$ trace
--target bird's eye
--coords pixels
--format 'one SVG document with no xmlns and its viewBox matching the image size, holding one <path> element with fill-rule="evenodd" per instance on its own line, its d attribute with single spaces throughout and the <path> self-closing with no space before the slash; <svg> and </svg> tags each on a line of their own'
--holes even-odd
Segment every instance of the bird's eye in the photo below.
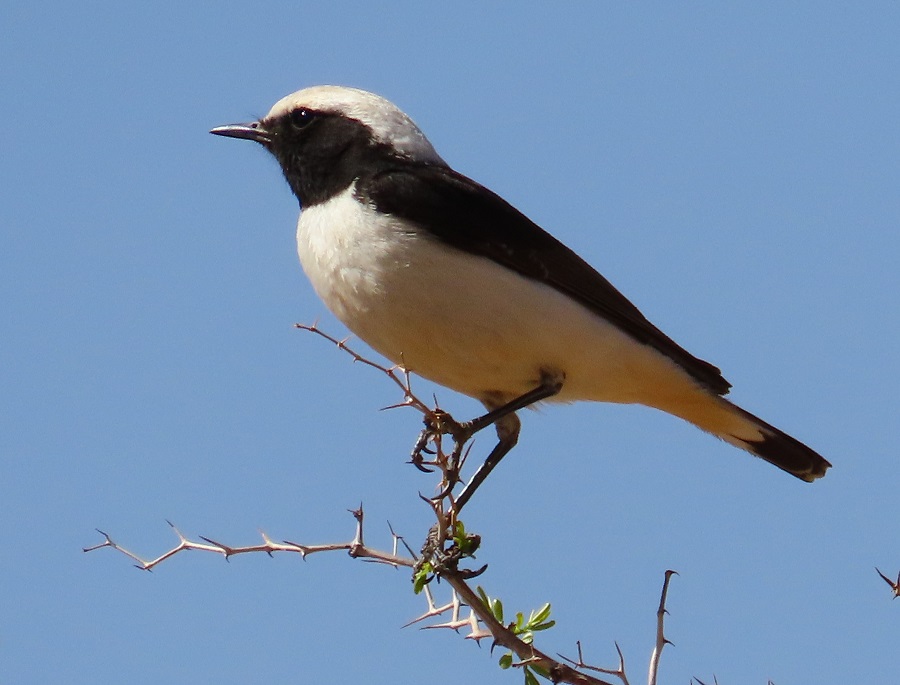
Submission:
<svg viewBox="0 0 900 685">
<path fill-rule="evenodd" d="M 315 118 L 315 114 L 307 109 L 300 108 L 292 111 L 289 116 L 293 127 L 298 130 L 302 129 L 309 125 Z"/>
</svg>

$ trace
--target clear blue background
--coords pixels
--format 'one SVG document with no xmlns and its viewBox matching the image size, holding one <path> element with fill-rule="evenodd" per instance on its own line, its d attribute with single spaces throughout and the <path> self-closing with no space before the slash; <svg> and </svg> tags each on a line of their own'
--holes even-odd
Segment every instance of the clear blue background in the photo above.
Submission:
<svg viewBox="0 0 900 685">
<path fill-rule="evenodd" d="M 432 481 L 404 463 L 421 422 L 413 411 L 378 412 L 400 398 L 389 382 L 291 324 L 317 320 L 333 334 L 344 331 L 317 300 L 297 264 L 293 239 L 297 207 L 275 164 L 260 147 L 208 136 L 209 127 L 259 117 L 282 95 L 319 82 L 352 85 L 382 93 L 409 112 L 452 166 L 493 188 L 596 265 L 658 325 L 694 353 L 723 367 L 737 401 L 822 451 L 835 465 L 825 480 L 808 486 L 670 417 L 639 408 L 601 405 L 554 406 L 524 416 L 523 440 L 468 509 L 466 522 L 484 537 L 485 587 L 514 612 L 552 601 L 558 628 L 540 637 L 546 651 L 573 655 L 579 638 L 593 664 L 615 665 L 614 640 L 623 647 L 633 683 L 644 680 L 663 570 L 675 568 L 662 681 L 832 683 L 897 681 L 899 607 L 872 568 L 900 569 L 897 432 L 900 138 L 900 11 L 896 3 L 756 2 L 738 3 L 59 3 L 5 2 L 0 10 L 0 227 L 0 393 L 0 679 L 3 683 L 520 682 L 521 675 L 499 671 L 494 656 L 452 633 L 399 628 L 423 609 L 404 573 L 334 555 L 235 558 L 189 552 L 146 574 L 109 549 L 83 555 L 80 548 L 101 541 L 95 526 L 149 558 L 177 542 L 165 522 L 236 545 L 256 542 L 258 527 L 277 539 L 322 542 L 350 539 L 353 523 L 346 509 L 365 502 L 372 545 L 389 546 L 387 519 L 417 546 L 431 520 L 416 492 L 430 492 Z M 463 418 L 479 411 L 476 403 L 420 382 L 417 387 Z"/>
</svg>

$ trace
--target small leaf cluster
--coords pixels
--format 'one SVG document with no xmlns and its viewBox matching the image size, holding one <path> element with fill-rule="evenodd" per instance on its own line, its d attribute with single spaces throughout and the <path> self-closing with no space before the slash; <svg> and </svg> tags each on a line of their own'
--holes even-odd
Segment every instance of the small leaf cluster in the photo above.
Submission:
<svg viewBox="0 0 900 685">
<path fill-rule="evenodd" d="M 525 644 L 532 644 L 535 632 L 549 629 L 555 625 L 555 621 L 549 619 L 551 611 L 551 605 L 546 603 L 536 611 L 531 611 L 527 620 L 521 612 L 517 612 L 515 622 L 504 624 L 504 614 L 502 601 L 498 598 L 490 598 L 481 586 L 477 586 L 477 591 L 483 603 L 487 607 L 498 622 L 503 624 Z M 525 678 L 525 685 L 539 685 L 535 673 L 549 680 L 549 675 L 545 670 L 533 665 L 526 664 L 522 666 Z M 500 657 L 499 664 L 502 669 L 509 669 L 513 664 L 514 654 L 510 651 Z"/>
<path fill-rule="evenodd" d="M 475 553 L 481 545 L 481 537 L 476 534 L 468 534 L 462 521 L 458 520 L 448 531 L 448 536 L 447 540 L 450 544 L 443 550 L 432 554 L 432 559 L 428 560 L 428 555 L 417 564 L 414 570 L 412 581 L 415 595 L 421 593 L 424 588 L 435 576 L 437 567 L 447 564 L 455 565 L 459 560 L 467 558 L 475 558 Z"/>
<path fill-rule="evenodd" d="M 458 519 L 453 529 L 453 543 L 458 550 L 460 559 L 470 557 L 475 559 L 475 554 L 481 543 L 481 537 L 476 534 L 467 535 L 465 529 L 463 522 Z"/>
</svg>

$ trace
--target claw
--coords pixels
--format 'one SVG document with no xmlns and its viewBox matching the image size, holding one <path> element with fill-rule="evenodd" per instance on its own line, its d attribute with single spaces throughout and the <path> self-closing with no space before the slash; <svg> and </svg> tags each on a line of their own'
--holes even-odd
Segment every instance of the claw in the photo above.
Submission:
<svg viewBox="0 0 900 685">
<path fill-rule="evenodd" d="M 427 428 L 421 432 L 415 444 L 410 457 L 410 462 L 420 470 L 426 473 L 430 473 L 433 472 L 423 466 L 423 462 L 422 453 L 430 453 L 427 447 L 427 443 L 432 438 L 430 433 Z"/>
<path fill-rule="evenodd" d="M 468 580 L 475 578 L 483 574 L 487 569 L 489 565 L 485 564 L 478 569 L 473 570 L 467 569 L 460 569 L 459 572 L 463 579 Z"/>
<path fill-rule="evenodd" d="M 453 490 L 458 483 L 462 482 L 459 476 L 459 471 L 462 464 L 456 463 L 452 465 L 447 467 L 445 474 L 447 480 L 447 484 L 440 493 L 439 493 L 430 499 L 434 502 L 438 502 L 451 495 Z"/>
<path fill-rule="evenodd" d="M 457 481 L 447 485 L 441 492 L 434 496 L 430 498 L 432 502 L 438 502 L 449 496 L 454 488 Z"/>
<path fill-rule="evenodd" d="M 409 463 L 413 464 L 417 469 L 424 473 L 428 473 L 429 474 L 434 472 L 434 470 L 426 467 L 422 464 L 421 459 L 418 461 L 411 460 Z"/>
</svg>

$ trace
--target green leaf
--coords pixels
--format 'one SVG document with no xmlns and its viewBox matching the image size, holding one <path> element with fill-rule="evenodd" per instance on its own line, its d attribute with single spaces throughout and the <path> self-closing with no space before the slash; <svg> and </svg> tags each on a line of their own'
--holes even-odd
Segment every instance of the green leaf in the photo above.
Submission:
<svg viewBox="0 0 900 685">
<path fill-rule="evenodd" d="M 498 622 L 502 624 L 503 622 L 503 607 L 502 603 L 500 599 L 494 599 L 491 608 L 492 613 Z"/>
<path fill-rule="evenodd" d="M 491 601 L 490 599 L 482 587 L 480 585 L 476 587 L 476 591 L 483 603 L 486 608 L 491 609 Z"/>
<path fill-rule="evenodd" d="M 428 581 L 429 576 L 432 572 L 432 567 L 429 562 L 425 562 L 415 574 L 413 579 L 414 589 L 414 593 L 417 594 L 421 593 Z"/>
<path fill-rule="evenodd" d="M 459 535 L 454 536 L 454 542 L 463 556 L 475 558 L 475 553 L 479 547 L 482 539 L 476 535 L 457 534 Z"/>
<path fill-rule="evenodd" d="M 513 656 L 511 652 L 501 655 L 499 662 L 500 667 L 505 670 L 511 667 L 512 663 Z"/>
<path fill-rule="evenodd" d="M 535 676 L 529 668 L 525 666 L 524 670 L 525 676 L 525 685 L 539 685 L 539 682 Z"/>
<path fill-rule="evenodd" d="M 551 603 L 545 603 L 536 613 L 532 612 L 528 622 L 531 624 L 539 624 L 545 622 L 550 615 L 551 611 Z"/>
<path fill-rule="evenodd" d="M 537 625 L 533 625 L 529 628 L 534 631 L 539 631 L 546 630 L 555 626 L 555 620 L 551 620 Z"/>
<path fill-rule="evenodd" d="M 534 671 L 536 673 L 540 676 L 545 678 L 549 680 L 550 676 L 549 670 L 538 665 L 532 665 L 531 667 Z"/>
</svg>

